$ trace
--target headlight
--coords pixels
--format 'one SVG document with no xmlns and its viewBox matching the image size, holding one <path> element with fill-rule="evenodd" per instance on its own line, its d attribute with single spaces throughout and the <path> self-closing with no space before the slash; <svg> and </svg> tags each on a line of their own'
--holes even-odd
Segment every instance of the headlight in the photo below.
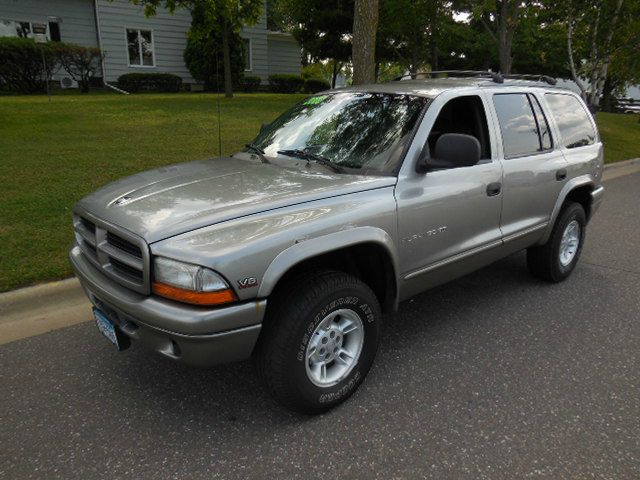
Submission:
<svg viewBox="0 0 640 480">
<path fill-rule="evenodd" d="M 215 272 L 207 268 L 162 257 L 155 257 L 154 264 L 154 275 L 153 292 L 158 295 L 175 300 L 196 305 L 218 305 L 235 301 L 236 297 L 233 291 L 224 279 Z"/>
</svg>

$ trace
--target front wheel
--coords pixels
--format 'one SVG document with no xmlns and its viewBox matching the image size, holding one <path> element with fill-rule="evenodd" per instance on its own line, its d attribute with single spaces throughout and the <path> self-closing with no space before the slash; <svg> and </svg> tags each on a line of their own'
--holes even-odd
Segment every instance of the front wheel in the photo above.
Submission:
<svg viewBox="0 0 640 480">
<path fill-rule="evenodd" d="M 270 302 L 261 338 L 256 351 L 255 360 L 258 373 L 270 393 L 278 402 L 295 411 L 311 414 L 323 412 L 343 402 L 356 390 L 367 374 L 372 364 L 377 350 L 381 324 L 381 314 L 378 300 L 369 287 L 358 279 L 343 272 L 331 271 L 321 271 L 309 273 L 282 287 Z"/>
<path fill-rule="evenodd" d="M 578 262 L 582 249 L 586 226 L 586 216 L 583 207 L 577 203 L 568 203 L 562 209 L 556 221 L 549 239 L 544 245 L 532 247 L 527 250 L 527 262 L 530 272 L 536 277 L 553 282 L 560 282 L 569 276 Z"/>
</svg>

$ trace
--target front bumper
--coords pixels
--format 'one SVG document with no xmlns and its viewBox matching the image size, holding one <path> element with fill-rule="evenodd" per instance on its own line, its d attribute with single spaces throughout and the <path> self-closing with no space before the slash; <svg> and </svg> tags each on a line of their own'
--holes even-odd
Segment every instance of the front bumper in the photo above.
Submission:
<svg viewBox="0 0 640 480">
<path fill-rule="evenodd" d="M 596 188 L 591 192 L 591 199 L 590 218 L 594 217 L 593 216 L 599 208 L 602 202 L 604 195 L 604 186 L 600 186 Z"/>
<path fill-rule="evenodd" d="M 266 306 L 266 300 L 257 300 L 215 309 L 182 304 L 158 297 L 139 294 L 117 284 L 102 273 L 87 260 L 78 247 L 74 245 L 69 254 L 71 263 L 76 275 L 92 303 L 107 315 L 120 331 L 130 339 L 174 360 L 197 366 L 207 366 L 246 359 L 250 356 L 259 336 Z"/>
</svg>

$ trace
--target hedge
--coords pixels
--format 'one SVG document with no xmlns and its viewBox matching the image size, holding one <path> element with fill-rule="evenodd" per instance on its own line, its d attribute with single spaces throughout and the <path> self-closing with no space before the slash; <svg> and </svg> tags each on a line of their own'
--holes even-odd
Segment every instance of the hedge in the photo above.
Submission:
<svg viewBox="0 0 640 480">
<path fill-rule="evenodd" d="M 182 78 L 174 74 L 162 73 L 130 73 L 122 75 L 118 78 L 118 87 L 131 93 L 135 93 L 143 91 L 152 92 L 176 92 L 180 91 L 182 83 Z"/>
<path fill-rule="evenodd" d="M 304 85 L 303 89 L 305 93 L 316 93 L 322 91 L 331 89 L 329 82 L 319 79 L 309 78 L 304 80 Z"/>
<path fill-rule="evenodd" d="M 37 45 L 33 39 L 13 37 L 0 37 L 0 88 L 13 92 L 26 93 L 44 92 L 45 87 L 42 57 L 42 51 L 44 50 L 50 75 L 57 62 L 53 57 L 49 44 Z"/>
<path fill-rule="evenodd" d="M 292 74 L 275 74 L 269 76 L 269 83 L 273 92 L 284 93 L 296 93 L 300 91 L 304 84 L 304 81 L 300 75 Z"/>
<path fill-rule="evenodd" d="M 258 76 L 243 76 L 240 82 L 240 86 L 243 92 L 251 93 L 257 91 L 261 84 L 261 78 Z"/>
</svg>

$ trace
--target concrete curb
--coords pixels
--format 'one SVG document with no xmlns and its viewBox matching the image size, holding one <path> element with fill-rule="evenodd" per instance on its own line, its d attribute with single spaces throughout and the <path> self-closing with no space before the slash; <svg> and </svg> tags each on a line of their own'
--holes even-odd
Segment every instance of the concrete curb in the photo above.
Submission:
<svg viewBox="0 0 640 480">
<path fill-rule="evenodd" d="M 0 345 L 24 338 L 80 323 L 91 319 L 91 306 L 80 285 L 76 278 L 63 280 L 7 292 L 0 294 Z"/>
<path fill-rule="evenodd" d="M 16 290 L 0 293 L 0 345 L 24 338 L 87 321 L 92 319 L 91 306 L 76 278 L 62 280 Z M 604 181 L 633 173 L 640 172 L 640 158 L 638 158 L 606 165 L 604 166 Z"/>
</svg>

